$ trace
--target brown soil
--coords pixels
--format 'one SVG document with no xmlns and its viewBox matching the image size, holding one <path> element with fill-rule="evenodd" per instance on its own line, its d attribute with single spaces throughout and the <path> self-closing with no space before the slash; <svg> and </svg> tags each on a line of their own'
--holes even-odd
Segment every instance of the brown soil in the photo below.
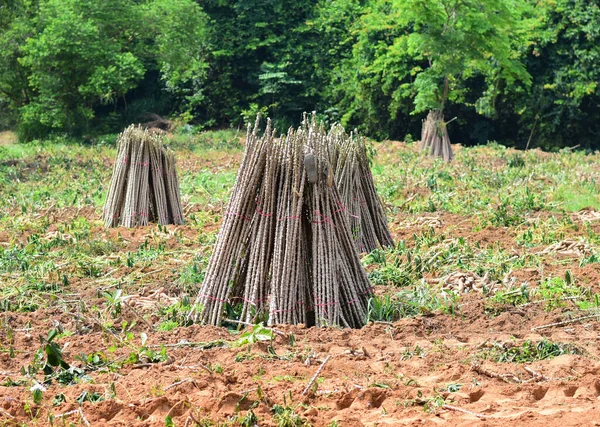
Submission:
<svg viewBox="0 0 600 427">
<path fill-rule="evenodd" d="M 150 333 L 149 345 L 167 345 L 169 358 L 165 363 L 129 365 L 118 372 L 90 373 L 93 382 L 64 387 L 51 384 L 46 393 L 49 397 L 62 392 L 70 403 L 84 390 L 104 394 L 115 390 L 116 398 L 98 403 L 83 403 L 82 412 L 91 425 L 140 426 L 162 426 L 169 413 L 179 426 L 191 418 L 227 421 L 237 411 L 253 408 L 262 425 L 272 425 L 270 410 L 274 403 L 298 405 L 296 412 L 303 415 L 315 426 L 324 426 L 336 419 L 340 425 L 470 425 L 475 423 L 497 427 L 509 422 L 518 425 L 574 426 L 598 418 L 600 389 L 597 336 L 600 328 L 595 324 L 575 325 L 567 329 L 551 330 L 543 336 L 530 331 L 531 327 L 553 321 L 552 316 L 540 311 L 505 313 L 493 319 L 482 317 L 476 300 L 468 304 L 460 317 L 441 316 L 400 321 L 392 325 L 374 324 L 359 330 L 324 329 L 283 326 L 270 351 L 268 343 L 247 347 L 217 348 L 202 350 L 183 343 L 204 343 L 219 340 L 234 341 L 234 337 L 224 328 L 193 326 L 163 333 Z M 513 385 L 473 370 L 474 355 L 480 353 L 486 342 L 520 342 L 526 339 L 540 341 L 544 336 L 555 341 L 575 343 L 586 351 L 585 356 L 567 355 L 527 365 L 534 371 L 549 379 Z M 50 318 L 69 324 L 68 316 L 39 311 L 35 316 L 17 316 L 10 319 L 14 326 L 32 321 L 32 329 L 21 329 L 15 333 L 15 345 L 20 351 L 14 359 L 3 353 L 0 380 L 15 378 L 20 367 L 30 363 L 32 353 L 39 347 L 36 337 L 49 328 Z M 4 420 L 10 423 L 11 416 L 25 423 L 37 409 L 35 404 L 25 411 L 24 403 L 30 401 L 30 392 L 16 387 L 0 387 Z M 66 359 L 83 352 L 106 351 L 110 338 L 92 325 L 92 332 L 62 340 L 69 343 Z M 482 365 L 489 372 L 510 373 L 523 380 L 532 379 L 521 364 L 500 364 L 484 361 Z M 332 356 L 319 377 L 318 387 L 303 395 L 304 389 L 326 356 Z M 77 404 L 61 404 L 51 410 L 57 416 L 77 409 Z M 432 403 L 436 396 L 453 400 L 450 406 L 439 408 Z M 462 384 L 462 389 L 452 392 L 443 390 L 450 384 Z M 127 351 L 118 348 L 111 357 L 126 357 Z M 67 416 L 70 420 L 79 421 L 78 413 Z M 292 333 L 296 344 L 289 345 Z"/>
<path fill-rule="evenodd" d="M 274 342 L 238 347 L 232 344 L 238 337 L 227 329 L 194 325 L 163 333 L 154 330 L 160 320 L 155 314 L 142 321 L 136 310 L 124 310 L 121 320 L 136 321 L 132 340 L 114 348 L 116 338 L 82 310 L 78 299 L 64 302 L 68 308 L 41 309 L 32 313 L 2 313 L 0 327 L 0 424 L 49 426 L 52 415 L 54 425 L 64 425 L 121 426 L 164 426 L 168 414 L 177 426 L 225 425 L 237 411 L 242 415 L 252 407 L 260 426 L 277 426 L 270 409 L 276 404 L 291 406 L 314 426 L 326 426 L 337 420 L 339 426 L 392 426 L 403 425 L 494 426 L 519 425 L 553 427 L 599 425 L 600 415 L 600 325 L 592 320 L 532 332 L 532 328 L 563 320 L 570 306 L 548 313 L 538 304 L 506 309 L 496 316 L 486 314 L 483 295 L 471 294 L 462 297 L 459 312 L 454 316 L 440 314 L 395 322 L 371 324 L 360 330 L 324 329 L 282 325 Z M 70 386 L 49 384 L 41 405 L 34 404 L 28 388 L 8 385 L 7 380 L 20 378 L 20 369 L 30 365 L 40 345 L 38 339 L 58 323 L 75 334 L 58 341 L 65 348 L 64 359 L 76 366 L 84 365 L 74 357 L 82 353 L 104 352 L 110 360 L 124 361 L 140 344 L 140 333 L 148 334 L 148 345 L 157 351 L 164 345 L 169 359 L 160 363 L 139 362 L 127 364 L 119 370 L 99 369 L 87 373 L 89 379 Z M 211 248 L 198 245 L 199 231 L 188 224 L 180 227 L 168 227 L 167 248 L 179 250 L 177 259 L 158 272 L 149 267 L 138 273 L 147 274 L 138 291 L 141 295 L 159 286 L 176 296 L 175 276 L 182 263 Z M 515 346 L 526 340 L 537 342 L 544 339 L 576 345 L 583 353 L 530 363 L 496 363 L 485 359 L 486 350 L 493 345 Z M 478 220 L 447 213 L 434 213 L 441 223 L 434 231 L 486 247 L 492 245 L 518 250 L 513 229 L 490 227 L 474 232 Z M 105 229 L 95 221 L 89 240 L 119 240 L 123 251 L 135 251 L 145 240 L 157 238 L 155 225 L 133 229 Z M 570 263 L 546 265 L 543 275 L 562 274 L 569 268 L 582 284 L 600 292 L 600 273 L 592 266 L 579 267 L 578 259 Z M 400 214 L 390 219 L 394 239 L 408 239 L 431 226 L 418 223 L 419 215 Z M 90 278 L 72 280 L 69 289 L 90 306 L 98 301 L 98 282 Z M 39 212 L 56 223 L 69 221 L 79 216 L 98 220 L 101 211 L 65 208 Z M 226 154 L 223 158 L 182 161 L 186 170 L 236 167 L 240 157 Z M 79 406 L 73 401 L 84 391 L 114 398 Z M 538 281 L 542 271 L 524 268 L 511 274 L 520 281 Z M 313 387 L 304 395 L 303 391 L 326 357 L 330 356 Z M 518 382 L 506 382 L 493 373 L 514 375 Z M 67 403 L 50 403 L 57 394 L 64 393 Z M 5 247 L 14 237 L 2 232 L 0 242 Z M 121 268 L 112 277 L 124 277 L 131 269 Z M 219 222 L 205 226 L 204 232 L 218 230 Z M 447 391 L 451 384 L 460 384 L 460 391 Z M 378 288 L 377 293 L 391 293 L 393 289 Z M 14 358 L 8 354 L 10 345 L 15 349 Z M 47 233 L 57 232 L 57 226 L 51 226 Z M 209 342 L 217 347 L 202 349 Z M 392 152 L 399 143 L 389 143 Z M 435 404 L 445 398 L 446 406 Z"/>
<path fill-rule="evenodd" d="M 81 411 L 91 425 L 140 426 L 163 426 L 168 413 L 179 426 L 193 419 L 225 422 L 236 413 L 253 407 L 261 426 L 276 425 L 269 410 L 275 403 L 291 405 L 315 426 L 325 426 L 336 419 L 339 426 L 412 425 L 480 425 L 499 426 L 509 422 L 517 425 L 574 426 L 597 418 L 600 413 L 598 399 L 600 395 L 599 326 L 594 323 L 573 324 L 562 328 L 549 328 L 542 334 L 532 332 L 530 328 L 561 320 L 561 312 L 548 313 L 534 304 L 522 309 L 510 309 L 495 317 L 484 314 L 482 295 L 463 296 L 460 313 L 453 317 L 445 315 L 407 319 L 391 324 L 372 324 L 360 330 L 326 329 L 280 326 L 282 333 L 271 345 L 273 353 L 267 344 L 239 347 L 231 346 L 203 350 L 185 343 L 234 342 L 237 337 L 224 328 L 192 326 L 169 332 L 154 332 L 140 322 L 132 331 L 136 337 L 145 330 L 150 346 L 166 345 L 169 359 L 162 363 L 142 363 L 127 365 L 116 372 L 89 372 L 91 381 L 69 386 L 50 385 L 44 396 L 65 395 L 68 403 L 85 391 L 107 395 L 115 391 L 115 398 L 96 403 L 84 402 Z M 71 361 L 80 353 L 104 352 L 112 359 L 126 358 L 131 350 L 127 346 L 107 351 L 115 339 L 86 317 L 76 320 L 62 310 L 43 309 L 31 314 L 8 313 L 4 319 L 14 330 L 15 358 L 0 352 L 0 383 L 19 377 L 19 369 L 30 364 L 34 352 L 39 348 L 38 335 L 45 335 L 57 320 L 66 329 L 83 332 L 60 340 L 61 345 L 68 343 L 65 359 Z M 575 344 L 584 350 L 584 355 L 569 355 L 528 364 L 481 362 L 487 372 L 510 373 L 524 381 L 533 379 L 522 367 L 527 366 L 547 379 L 514 384 L 474 371 L 473 363 L 481 357 L 487 343 L 520 343 L 525 340 L 539 341 L 544 338 Z M 1 419 L 9 424 L 14 421 L 27 423 L 37 416 L 36 425 L 45 425 L 49 412 L 57 416 L 78 409 L 77 404 L 69 403 L 40 407 L 31 403 L 31 394 L 25 387 L 0 387 Z M 470 220 L 455 215 L 441 214 L 442 231 L 468 240 L 511 246 L 510 231 L 492 228 L 470 233 Z M 131 230 L 94 228 L 93 237 L 120 235 L 128 249 L 132 250 L 153 234 L 154 225 Z M 597 288 L 600 274 L 589 266 L 571 268 L 576 276 Z M 91 305 L 97 297 L 91 281 L 79 280 L 71 284 Z M 302 391 L 327 355 L 332 357 L 320 374 L 317 387 L 303 396 Z M 78 215 L 93 216 L 99 213 L 64 209 L 46 213 L 63 221 Z M 530 268 L 513 273 L 518 279 L 535 280 L 540 273 Z M 193 242 L 196 233 L 190 226 L 177 227 Z M 84 424 L 78 411 L 65 417 L 72 422 Z M 451 406 L 439 407 L 433 403 L 442 396 Z M 461 384 L 460 391 L 445 391 L 449 384 Z M 159 283 L 165 284 L 164 272 L 153 275 Z M 420 229 L 418 225 L 406 227 L 408 236 Z M 136 320 L 134 313 L 126 313 L 123 319 Z M 397 217 L 392 223 L 399 224 L 407 218 Z M 159 322 L 158 318 L 149 318 L 149 324 Z M 290 345 L 290 335 L 295 337 L 295 346 Z M 396 239 L 403 235 L 394 227 Z M 178 244 L 174 238 L 167 241 L 174 246 Z"/>
</svg>

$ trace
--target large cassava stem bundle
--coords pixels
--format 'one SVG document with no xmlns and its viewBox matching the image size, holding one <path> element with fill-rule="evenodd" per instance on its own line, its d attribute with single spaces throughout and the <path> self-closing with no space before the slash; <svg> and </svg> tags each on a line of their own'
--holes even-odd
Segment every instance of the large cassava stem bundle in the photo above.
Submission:
<svg viewBox="0 0 600 427">
<path fill-rule="evenodd" d="M 447 128 L 447 123 L 444 122 L 444 118 L 442 110 L 431 110 L 422 125 L 422 134 L 420 144 L 421 150 L 426 151 L 433 156 L 440 157 L 447 162 L 451 161 L 454 157 Z"/>
<path fill-rule="evenodd" d="M 183 224 L 183 213 L 179 185 L 176 170 L 174 153 L 162 144 L 161 137 L 142 128 L 132 125 L 124 130 L 118 139 L 117 155 L 110 186 L 103 212 L 103 218 L 107 227 L 111 227 L 121 225 L 127 227 L 147 225 L 149 221 L 157 220 L 161 224 Z"/>
<path fill-rule="evenodd" d="M 256 199 L 262 180 L 266 163 L 266 147 L 271 143 L 274 133 L 268 125 L 263 138 L 258 138 L 258 117 L 253 130 L 249 127 L 246 139 L 246 148 L 223 221 L 196 303 L 201 305 L 203 309 L 200 313 L 190 313 L 203 323 L 217 324 L 221 322 L 224 307 L 231 297 L 232 290 L 236 290 L 238 295 L 233 296 L 240 298 L 242 289 L 236 282 L 242 276 L 241 272 L 247 252 L 249 239 L 254 215 L 256 208 Z M 248 299 L 247 303 L 256 307 L 258 302 Z"/>
<path fill-rule="evenodd" d="M 259 118 L 253 128 L 248 128 L 246 148 L 225 216 L 197 299 L 190 316 L 203 323 L 219 325 L 227 307 L 238 313 L 244 322 L 266 321 L 270 324 L 297 323 L 359 327 L 365 323 L 371 289 L 352 235 L 348 211 L 338 190 L 331 162 L 332 137 L 340 138 L 333 132 L 328 134 L 313 120 L 306 118 L 299 130 L 290 129 L 286 135 L 277 139 L 269 121 L 262 137 L 258 136 Z M 348 167 L 361 171 L 357 154 L 353 151 L 346 157 L 356 162 Z M 363 171 L 353 174 L 351 179 L 355 180 Z M 364 192 L 364 186 L 354 185 Z"/>
</svg>

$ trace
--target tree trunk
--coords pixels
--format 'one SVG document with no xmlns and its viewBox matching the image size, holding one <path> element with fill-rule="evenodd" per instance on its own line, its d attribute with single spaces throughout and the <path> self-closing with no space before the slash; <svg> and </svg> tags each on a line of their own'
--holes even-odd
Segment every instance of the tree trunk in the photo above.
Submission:
<svg viewBox="0 0 600 427">
<path fill-rule="evenodd" d="M 451 161 L 454 157 L 448 133 L 446 124 L 444 120 L 443 112 L 440 108 L 436 110 L 431 110 L 422 125 L 422 134 L 419 146 L 421 150 L 426 150 L 430 155 L 443 158 L 447 162 Z"/>
</svg>

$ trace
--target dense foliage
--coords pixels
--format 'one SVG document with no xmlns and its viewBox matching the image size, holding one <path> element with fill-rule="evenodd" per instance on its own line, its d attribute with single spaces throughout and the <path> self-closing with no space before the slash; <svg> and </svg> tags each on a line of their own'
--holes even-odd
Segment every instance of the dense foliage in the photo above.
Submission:
<svg viewBox="0 0 600 427">
<path fill-rule="evenodd" d="M 357 127 L 375 138 L 417 138 L 421 121 L 428 109 L 444 108 L 447 119 L 457 118 L 449 127 L 453 141 L 470 144 L 496 140 L 510 145 L 552 148 L 578 145 L 596 149 L 600 114 L 600 8 L 595 2 L 577 0 L 107 0 L 5 0 L 0 7 L 0 127 L 17 127 L 23 139 L 37 137 L 52 131 L 89 135 L 115 131 L 154 112 L 204 127 L 238 125 L 259 111 L 268 111 L 283 128 L 298 121 L 302 111 L 318 110 L 326 121 L 341 120 L 345 126 Z"/>
</svg>

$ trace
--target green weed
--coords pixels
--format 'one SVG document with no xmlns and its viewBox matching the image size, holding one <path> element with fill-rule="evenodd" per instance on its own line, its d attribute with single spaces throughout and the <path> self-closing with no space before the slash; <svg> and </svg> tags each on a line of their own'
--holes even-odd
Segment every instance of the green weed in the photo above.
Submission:
<svg viewBox="0 0 600 427">
<path fill-rule="evenodd" d="M 402 290 L 393 296 L 374 297 L 369 300 L 368 309 L 368 321 L 395 321 L 401 318 L 432 314 L 436 312 L 441 312 L 451 314 L 456 314 L 458 310 L 458 296 L 450 293 L 441 294 L 428 286 L 419 285 L 411 289 Z"/>
<path fill-rule="evenodd" d="M 572 344 L 556 343 L 545 339 L 538 342 L 527 340 L 518 346 L 504 345 L 495 346 L 491 349 L 487 349 L 480 353 L 480 357 L 500 363 L 530 363 L 542 360 L 551 359 L 564 354 L 572 354 L 579 355 L 583 354 L 583 350 Z"/>
<path fill-rule="evenodd" d="M 296 408 L 289 406 L 285 406 L 276 404 L 270 409 L 273 414 L 273 420 L 277 425 L 277 427 L 308 427 L 311 425 L 307 420 L 296 413 L 295 410 Z"/>
</svg>

